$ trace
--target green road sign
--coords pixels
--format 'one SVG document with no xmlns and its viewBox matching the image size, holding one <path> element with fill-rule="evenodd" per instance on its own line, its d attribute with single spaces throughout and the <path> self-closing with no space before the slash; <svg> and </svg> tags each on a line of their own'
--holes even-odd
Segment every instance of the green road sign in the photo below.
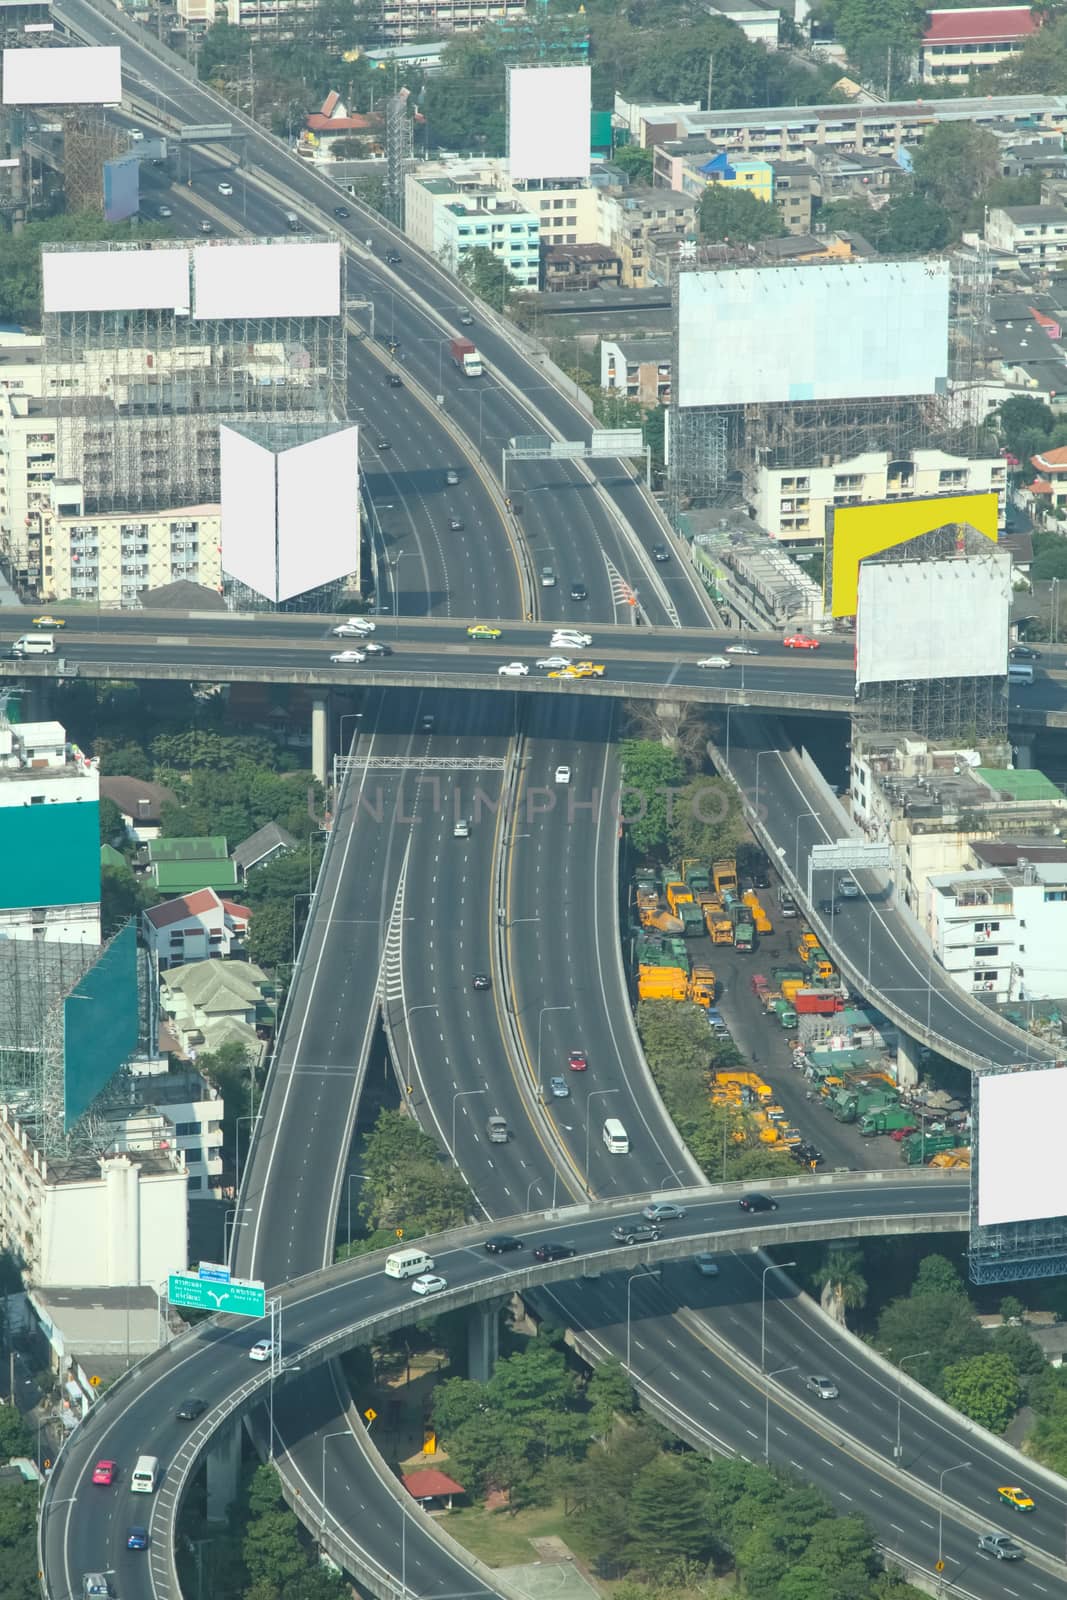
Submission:
<svg viewBox="0 0 1067 1600">
<path fill-rule="evenodd" d="M 258 1318 L 265 1315 L 265 1289 L 262 1283 L 238 1280 L 223 1283 L 200 1277 L 192 1273 L 172 1273 L 168 1281 L 168 1300 L 173 1307 L 218 1312 L 224 1312 Z"/>
</svg>

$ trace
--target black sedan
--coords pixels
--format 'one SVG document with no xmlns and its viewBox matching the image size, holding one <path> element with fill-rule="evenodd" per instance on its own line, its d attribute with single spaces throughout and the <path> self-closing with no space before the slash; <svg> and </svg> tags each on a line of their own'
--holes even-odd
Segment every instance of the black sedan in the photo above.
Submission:
<svg viewBox="0 0 1067 1600">
<path fill-rule="evenodd" d="M 524 1241 L 516 1236 L 505 1234 L 497 1234 L 487 1237 L 484 1247 L 488 1254 L 501 1254 L 525 1248 Z"/>
<path fill-rule="evenodd" d="M 197 1397 L 192 1397 L 183 1401 L 177 1409 L 175 1415 L 177 1420 L 186 1421 L 196 1421 L 207 1409 L 207 1402 Z"/>
<path fill-rule="evenodd" d="M 743 1196 L 738 1203 L 741 1210 L 748 1213 L 775 1211 L 779 1208 L 775 1200 L 765 1195 L 756 1193 Z"/>
<path fill-rule="evenodd" d="M 1032 661 L 1040 659 L 1041 655 L 1040 651 L 1032 647 L 1024 645 L 1016 645 L 1011 648 L 1009 652 L 1010 659 L 1017 661 Z"/>
<path fill-rule="evenodd" d="M 491 990 L 492 985 L 490 975 L 483 973 L 475 973 L 472 979 L 472 987 L 475 992 L 485 992 Z"/>
<path fill-rule="evenodd" d="M 535 1248 L 533 1254 L 535 1260 L 542 1262 L 550 1262 L 574 1257 L 577 1252 L 575 1246 L 559 1243 L 543 1243 Z"/>
<path fill-rule="evenodd" d="M 343 205 L 338 205 L 333 208 L 333 213 L 336 218 L 343 220 L 348 219 L 351 215 L 349 208 Z"/>
</svg>

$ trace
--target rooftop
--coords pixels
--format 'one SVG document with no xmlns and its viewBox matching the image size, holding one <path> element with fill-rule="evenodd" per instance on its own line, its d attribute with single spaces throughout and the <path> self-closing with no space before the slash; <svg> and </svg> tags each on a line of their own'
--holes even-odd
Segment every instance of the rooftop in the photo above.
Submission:
<svg viewBox="0 0 1067 1600">
<path fill-rule="evenodd" d="M 614 341 L 628 364 L 643 364 L 654 363 L 658 365 L 669 364 L 673 357 L 673 339 L 668 338 L 650 339 L 618 340 Z"/>
<path fill-rule="evenodd" d="M 656 108 L 658 117 L 646 117 L 646 121 L 671 120 L 694 139 L 708 132 L 727 132 L 743 128 L 815 128 L 821 123 L 893 125 L 909 122 L 965 121 L 987 125 L 996 121 L 1030 124 L 1032 120 L 1044 117 L 1057 124 L 1067 123 L 1067 95 L 1022 95 L 1007 96 L 955 97 L 944 100 L 922 100 L 870 104 L 864 103 L 755 108 L 692 112 L 678 105 Z"/>
<path fill-rule="evenodd" d="M 973 8 L 929 12 L 929 25 L 923 37 L 923 45 L 996 43 L 1009 42 L 1037 32 L 1037 22 L 1028 6 L 1005 8 Z"/>
<path fill-rule="evenodd" d="M 133 823 L 158 821 L 163 805 L 175 802 L 175 796 L 167 786 L 126 776 L 101 777 L 100 784 L 100 797 L 112 800 L 123 814 L 130 817 Z"/>
<path fill-rule="evenodd" d="M 1060 205 L 1038 205 L 991 208 L 999 211 L 1014 223 L 1022 225 L 1035 225 L 1062 226 L 1067 225 L 1067 208 Z"/>
<path fill-rule="evenodd" d="M 465 1492 L 462 1485 L 438 1469 L 423 1469 L 403 1475 L 403 1484 L 413 1498 L 420 1499 L 461 1494 Z"/>
<path fill-rule="evenodd" d="M 231 854 L 231 858 L 241 871 L 253 867 L 266 856 L 279 849 L 292 850 L 297 847 L 296 839 L 277 823 L 272 821 L 266 824 L 236 846 Z"/>
<path fill-rule="evenodd" d="M 214 889 L 209 887 L 187 895 L 181 896 L 145 910 L 143 914 L 153 927 L 159 929 L 190 918 L 205 914 L 213 910 L 222 908 L 222 901 Z"/>
<path fill-rule="evenodd" d="M 1065 798 L 1055 784 L 1038 770 L 1014 768 L 1005 769 L 978 767 L 973 769 L 978 777 L 999 795 L 1018 801 L 1046 800 L 1061 801 Z"/>
<path fill-rule="evenodd" d="M 150 862 L 179 861 L 204 861 L 215 860 L 224 861 L 229 858 L 226 836 L 164 838 L 150 841 L 148 845 L 148 854 Z"/>
</svg>

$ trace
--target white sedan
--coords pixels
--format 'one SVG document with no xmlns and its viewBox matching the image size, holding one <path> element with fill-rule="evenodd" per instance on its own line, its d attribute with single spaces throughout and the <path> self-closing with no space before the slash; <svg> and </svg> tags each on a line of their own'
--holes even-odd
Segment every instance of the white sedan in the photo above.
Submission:
<svg viewBox="0 0 1067 1600">
<path fill-rule="evenodd" d="M 547 670 L 561 670 L 570 665 L 570 658 L 559 655 L 554 655 L 539 659 L 535 663 L 538 669 Z"/>
<path fill-rule="evenodd" d="M 264 1338 L 257 1341 L 248 1351 L 250 1359 L 260 1362 L 265 1362 L 272 1359 L 275 1351 L 274 1341 L 269 1338 Z"/>
<path fill-rule="evenodd" d="M 219 194 L 227 197 L 232 196 L 234 192 L 232 184 L 225 180 L 219 182 L 217 186 Z"/>
<path fill-rule="evenodd" d="M 571 780 L 571 768 L 566 765 L 559 765 L 555 770 L 555 780 L 556 784 L 569 784 Z"/>
<path fill-rule="evenodd" d="M 727 647 L 725 653 L 729 655 L 752 656 L 758 656 L 759 652 L 756 648 L 748 645 L 740 644 L 734 644 Z"/>
<path fill-rule="evenodd" d="M 697 666 L 703 669 L 726 669 L 732 667 L 732 662 L 724 655 L 714 655 L 702 659 L 698 661 Z"/>
<path fill-rule="evenodd" d="M 551 637 L 550 644 L 550 649 L 569 648 L 589 648 L 593 642 L 591 635 L 573 630 L 556 630 Z"/>
<path fill-rule="evenodd" d="M 411 1286 L 413 1293 L 424 1296 L 440 1293 L 447 1288 L 447 1281 L 441 1276 L 427 1273 L 419 1276 L 414 1279 Z"/>
<path fill-rule="evenodd" d="M 352 649 L 331 654 L 329 659 L 332 664 L 360 664 L 366 661 L 366 655 L 361 651 Z"/>
<path fill-rule="evenodd" d="M 334 627 L 332 633 L 341 636 L 364 635 L 373 633 L 376 629 L 375 621 L 366 618 L 358 617 L 351 617 L 346 621 Z"/>
<path fill-rule="evenodd" d="M 529 669 L 528 665 L 523 662 L 514 661 L 509 663 L 503 664 L 498 668 L 498 675 L 513 677 L 523 677 L 528 675 Z"/>
</svg>

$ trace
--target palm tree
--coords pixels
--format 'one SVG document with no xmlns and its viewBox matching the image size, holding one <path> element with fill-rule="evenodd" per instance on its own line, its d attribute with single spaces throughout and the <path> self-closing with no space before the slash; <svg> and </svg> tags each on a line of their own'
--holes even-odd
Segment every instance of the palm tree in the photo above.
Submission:
<svg viewBox="0 0 1067 1600">
<path fill-rule="evenodd" d="M 862 1253 L 857 1247 L 838 1243 L 829 1247 L 821 1274 L 823 1284 L 821 1298 L 823 1309 L 841 1325 L 846 1326 L 846 1310 L 863 1308 L 867 1301 L 868 1284 L 860 1269 L 863 1263 Z"/>
</svg>

